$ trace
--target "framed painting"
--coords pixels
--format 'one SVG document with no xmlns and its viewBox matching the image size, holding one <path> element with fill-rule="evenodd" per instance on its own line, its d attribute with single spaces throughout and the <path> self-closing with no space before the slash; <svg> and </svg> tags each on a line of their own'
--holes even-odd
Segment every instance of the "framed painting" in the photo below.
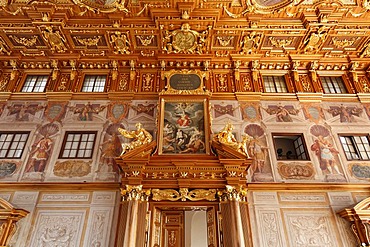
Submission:
<svg viewBox="0 0 370 247">
<path fill-rule="evenodd" d="M 166 154 L 170 155 L 179 154 L 209 154 L 208 135 L 209 122 L 208 117 L 205 113 L 207 112 L 206 104 L 206 100 L 169 100 L 161 99 L 161 112 L 159 134 L 159 146 L 159 154 Z"/>
</svg>

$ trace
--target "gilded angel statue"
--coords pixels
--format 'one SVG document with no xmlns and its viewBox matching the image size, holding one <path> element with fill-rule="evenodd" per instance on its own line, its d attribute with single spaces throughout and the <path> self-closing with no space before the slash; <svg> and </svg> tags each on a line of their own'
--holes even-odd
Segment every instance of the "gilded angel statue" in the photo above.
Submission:
<svg viewBox="0 0 370 247">
<path fill-rule="evenodd" d="M 137 129 L 132 131 L 129 131 L 122 128 L 118 128 L 119 133 L 123 136 L 127 138 L 134 138 L 132 139 L 134 140 L 129 143 L 123 143 L 122 146 L 123 150 L 121 154 L 122 155 L 127 151 L 129 151 L 151 142 L 152 142 L 153 138 L 151 134 L 146 130 L 143 128 L 141 123 L 138 123 L 135 125 Z"/>
</svg>

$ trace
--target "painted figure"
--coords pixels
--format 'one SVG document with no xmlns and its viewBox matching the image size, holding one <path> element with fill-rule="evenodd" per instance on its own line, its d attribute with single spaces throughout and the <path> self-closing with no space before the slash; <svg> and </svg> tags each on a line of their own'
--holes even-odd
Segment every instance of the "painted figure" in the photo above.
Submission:
<svg viewBox="0 0 370 247">
<path fill-rule="evenodd" d="M 124 129 L 120 128 L 118 128 L 119 133 L 125 137 L 128 138 L 133 138 L 134 140 L 130 143 L 126 143 L 122 144 L 122 148 L 123 148 L 121 155 L 122 155 L 127 151 L 129 151 L 141 146 L 149 143 L 152 142 L 152 135 L 147 131 L 143 128 L 141 123 L 138 123 L 135 125 L 137 129 L 133 131 L 128 131 Z"/>
<path fill-rule="evenodd" d="M 263 145 L 261 141 L 257 135 L 254 135 L 250 140 L 248 144 L 248 152 L 251 157 L 252 157 L 252 161 L 251 170 L 253 174 L 257 172 L 263 172 L 263 169 L 265 165 L 265 162 L 268 148 L 267 147 Z"/>
<path fill-rule="evenodd" d="M 43 172 L 46 166 L 48 160 L 51 154 L 51 150 L 52 146 L 53 143 L 48 134 L 44 135 L 39 141 L 34 144 L 31 153 L 31 160 L 26 168 L 25 172 Z"/>
<path fill-rule="evenodd" d="M 354 121 L 353 115 L 359 117 L 360 115 L 363 111 L 363 109 L 356 106 L 352 107 L 346 107 L 342 104 L 339 106 L 331 106 L 327 111 L 332 114 L 333 117 L 340 115 L 340 122 L 342 122 L 349 123 Z"/>
<path fill-rule="evenodd" d="M 101 160 L 101 164 L 106 166 L 108 170 L 108 173 L 112 171 L 117 172 L 117 165 L 115 161 L 115 158 L 119 156 L 121 152 L 121 148 L 119 139 L 116 133 L 113 133 L 112 137 L 105 141 L 101 144 L 102 149 Z M 99 171 L 101 171 L 101 167 L 100 166 Z"/>
<path fill-rule="evenodd" d="M 203 141 L 201 140 L 199 135 L 197 135 L 193 141 L 189 142 L 190 143 L 185 146 L 188 147 L 184 150 L 179 153 L 197 153 L 205 149 L 205 145 Z"/>
<path fill-rule="evenodd" d="M 312 145 L 311 148 L 312 151 L 315 151 L 315 153 L 318 157 L 320 162 L 320 168 L 324 171 L 329 173 L 330 174 L 334 174 L 333 169 L 337 174 L 341 174 L 336 163 L 335 159 L 335 155 L 339 153 L 332 145 L 330 142 L 321 135 L 318 136 L 318 137 Z"/>
</svg>

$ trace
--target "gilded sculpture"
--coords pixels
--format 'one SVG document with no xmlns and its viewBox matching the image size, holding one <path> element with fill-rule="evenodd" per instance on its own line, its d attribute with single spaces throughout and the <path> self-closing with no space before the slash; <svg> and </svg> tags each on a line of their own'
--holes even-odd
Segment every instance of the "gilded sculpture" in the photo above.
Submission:
<svg viewBox="0 0 370 247">
<path fill-rule="evenodd" d="M 255 52 L 258 48 L 261 41 L 262 34 L 257 34 L 257 33 L 253 31 L 245 35 L 240 43 L 241 49 L 240 54 L 250 54 L 255 53 Z"/>
<path fill-rule="evenodd" d="M 249 135 L 244 135 L 243 138 L 242 142 L 237 142 L 237 141 L 232 131 L 234 128 L 232 124 L 228 122 L 222 130 L 217 134 L 213 137 L 213 140 L 230 147 L 243 154 L 249 157 L 247 149 L 247 144 L 249 143 L 250 139 Z"/>
<path fill-rule="evenodd" d="M 65 44 L 66 40 L 65 39 L 61 34 L 60 31 L 54 31 L 52 26 L 47 26 L 42 32 L 44 40 L 49 43 L 52 52 L 63 53 L 67 50 L 67 48 Z"/>
<path fill-rule="evenodd" d="M 321 26 L 316 32 L 312 32 L 308 38 L 304 41 L 305 46 L 304 47 L 304 52 L 317 52 L 320 47 L 324 42 L 328 34 L 328 28 L 324 26 Z"/>
<path fill-rule="evenodd" d="M 143 145 L 148 144 L 152 142 L 153 138 L 151 134 L 146 130 L 143 128 L 141 123 L 138 123 L 135 125 L 137 129 L 133 131 L 129 131 L 122 128 L 118 128 L 119 133 L 123 136 L 127 138 L 134 138 L 132 139 L 134 140 L 129 143 L 123 143 L 122 146 L 123 149 L 121 155 L 125 154 L 128 150 L 129 151 L 133 150 Z"/>
</svg>

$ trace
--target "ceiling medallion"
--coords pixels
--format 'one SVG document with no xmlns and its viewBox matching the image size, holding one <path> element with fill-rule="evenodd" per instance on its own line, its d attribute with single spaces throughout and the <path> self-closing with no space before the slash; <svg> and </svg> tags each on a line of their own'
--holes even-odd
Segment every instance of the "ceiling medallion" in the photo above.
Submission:
<svg viewBox="0 0 370 247">
<path fill-rule="evenodd" d="M 246 0 L 246 9 L 242 11 L 242 12 L 238 14 L 234 14 L 228 10 L 227 10 L 225 5 L 224 7 L 225 11 L 230 17 L 234 18 L 238 18 L 245 14 L 249 12 L 263 14 L 270 14 L 288 7 L 296 6 L 300 4 L 306 0 Z"/>
<path fill-rule="evenodd" d="M 208 34 L 208 30 L 206 30 L 201 33 L 190 29 L 190 25 L 187 23 L 183 23 L 180 29 L 175 30 L 171 32 L 166 30 L 164 34 L 163 45 L 163 49 L 168 53 L 178 53 L 195 54 L 193 53 L 201 54 L 206 52 L 207 48 L 205 45 Z"/>
<path fill-rule="evenodd" d="M 129 14 L 129 10 L 124 6 L 125 4 L 125 0 L 73 0 L 74 3 L 86 8 L 92 11 L 101 12 L 108 12 L 121 11 Z"/>
</svg>

